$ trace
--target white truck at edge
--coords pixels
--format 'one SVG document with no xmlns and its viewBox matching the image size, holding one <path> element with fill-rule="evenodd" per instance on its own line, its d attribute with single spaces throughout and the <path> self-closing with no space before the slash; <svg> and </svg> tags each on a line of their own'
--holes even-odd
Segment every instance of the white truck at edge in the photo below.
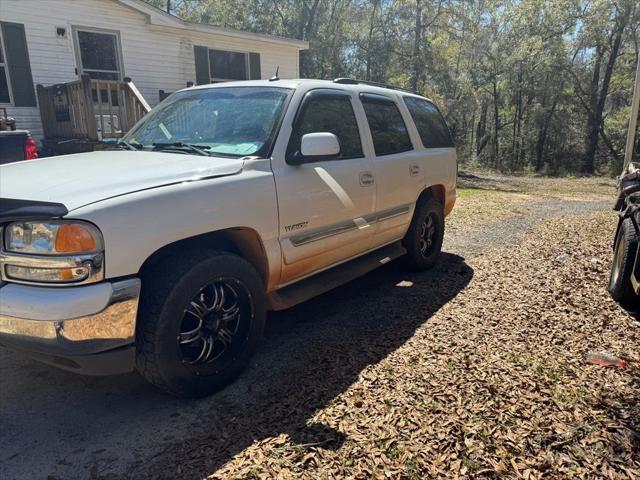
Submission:
<svg viewBox="0 0 640 480">
<path fill-rule="evenodd" d="M 217 390 L 237 376 L 246 365 L 262 333 L 267 309 L 282 309 L 324 292 L 405 253 L 413 268 L 426 269 L 434 264 L 441 248 L 445 219 L 455 203 L 456 153 L 439 111 L 429 100 L 405 91 L 349 81 L 282 80 L 234 82 L 196 87 L 177 92 L 140 121 L 123 140 L 119 149 L 9 164 L 0 167 L 0 224 L 4 225 L 0 248 L 0 343 L 59 367 L 90 374 L 111 374 L 138 369 L 149 381 L 178 396 L 198 396 Z M 64 223 L 74 235 L 95 236 L 92 251 L 59 251 L 57 244 L 88 245 L 60 238 Z M 40 234 L 41 244 L 29 244 Z"/>
</svg>

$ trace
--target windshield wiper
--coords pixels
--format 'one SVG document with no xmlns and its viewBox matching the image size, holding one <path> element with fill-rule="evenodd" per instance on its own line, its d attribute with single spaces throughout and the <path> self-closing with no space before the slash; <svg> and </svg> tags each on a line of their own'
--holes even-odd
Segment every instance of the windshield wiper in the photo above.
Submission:
<svg viewBox="0 0 640 480">
<path fill-rule="evenodd" d="M 193 153 L 204 156 L 209 156 L 211 155 L 207 152 L 203 150 L 211 148 L 209 146 L 192 144 L 180 142 L 174 142 L 172 143 L 153 143 L 153 150 L 169 150 L 173 149 L 178 150 L 186 150 Z"/>
<path fill-rule="evenodd" d="M 133 150 L 134 151 L 138 151 L 143 149 L 143 145 L 139 144 L 134 144 L 124 141 L 120 140 L 112 145 L 113 148 Z"/>
</svg>

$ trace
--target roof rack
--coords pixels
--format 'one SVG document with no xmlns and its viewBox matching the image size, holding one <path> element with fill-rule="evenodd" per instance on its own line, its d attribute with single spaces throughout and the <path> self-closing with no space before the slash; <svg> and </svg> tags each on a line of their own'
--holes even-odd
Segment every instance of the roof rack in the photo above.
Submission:
<svg viewBox="0 0 640 480">
<path fill-rule="evenodd" d="M 412 90 L 388 84 L 383 83 L 364 80 L 355 79 L 351 78 L 337 78 L 333 80 L 334 83 L 343 84 L 349 84 L 353 85 L 360 84 L 378 87 L 396 90 L 402 91 L 414 94 L 419 94 Z"/>
</svg>

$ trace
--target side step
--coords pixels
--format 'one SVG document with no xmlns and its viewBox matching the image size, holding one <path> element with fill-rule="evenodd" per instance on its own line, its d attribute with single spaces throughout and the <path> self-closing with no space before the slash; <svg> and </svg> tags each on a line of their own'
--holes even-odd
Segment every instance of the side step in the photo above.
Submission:
<svg viewBox="0 0 640 480">
<path fill-rule="evenodd" d="M 392 244 L 317 274 L 276 291 L 271 294 L 271 307 L 278 310 L 287 308 L 329 291 L 361 276 L 405 254 L 406 250 L 399 242 Z"/>
</svg>

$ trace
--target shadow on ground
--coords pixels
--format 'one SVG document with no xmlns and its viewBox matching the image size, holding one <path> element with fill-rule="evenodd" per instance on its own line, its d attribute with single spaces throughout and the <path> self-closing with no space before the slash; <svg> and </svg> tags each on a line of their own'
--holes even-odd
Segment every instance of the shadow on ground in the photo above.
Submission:
<svg viewBox="0 0 640 480">
<path fill-rule="evenodd" d="M 254 367 L 233 386 L 250 390 L 244 402 L 237 398 L 220 398 L 221 402 L 212 401 L 209 415 L 201 419 L 201 429 L 191 437 L 166 445 L 154 463 L 142 462 L 127 472 L 134 477 L 174 478 L 179 464 L 181 471 L 197 479 L 210 474 L 256 440 L 285 434 L 298 444 L 320 444 L 323 448 L 338 449 L 346 438 L 342 433 L 321 424 L 309 423 L 314 414 L 347 389 L 369 365 L 375 364 L 400 347 L 437 311 L 459 293 L 471 280 L 474 271 L 458 255 L 444 254 L 440 265 L 430 272 L 410 274 L 398 261 L 343 287 L 284 312 L 273 313 L 269 317 L 265 343 Z M 395 286 L 404 279 L 414 283 L 410 288 Z"/>
<path fill-rule="evenodd" d="M 236 382 L 217 394 L 202 400 L 180 400 L 161 393 L 134 374 L 115 377 L 84 377 L 57 370 L 0 350 L 0 478 L 200 478 L 212 473 L 255 441 L 284 434 L 300 444 L 319 443 L 323 448 L 336 449 L 345 441 L 343 434 L 325 425 L 312 423 L 313 415 L 346 390 L 368 366 L 375 364 L 400 347 L 436 312 L 459 293 L 471 280 L 474 272 L 459 255 L 443 254 L 440 264 L 428 273 L 408 273 L 401 262 L 394 262 L 340 288 L 289 310 L 269 315 L 264 342 L 249 368 Z M 410 287 L 395 286 L 403 280 L 414 282 Z"/>
</svg>

